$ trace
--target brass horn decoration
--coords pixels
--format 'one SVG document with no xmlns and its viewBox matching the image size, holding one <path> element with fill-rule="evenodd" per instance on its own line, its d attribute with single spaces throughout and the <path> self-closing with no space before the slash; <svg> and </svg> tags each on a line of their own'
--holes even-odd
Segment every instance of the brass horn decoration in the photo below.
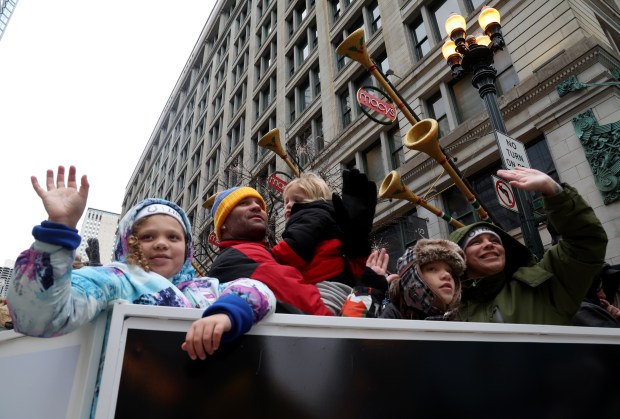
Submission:
<svg viewBox="0 0 620 419">
<path fill-rule="evenodd" d="M 443 219 L 455 227 L 459 228 L 464 226 L 461 222 L 453 218 L 438 208 L 428 203 L 427 201 L 413 193 L 402 181 L 397 171 L 391 171 L 382 182 L 379 189 L 379 197 L 385 199 L 389 199 L 393 198 L 398 199 L 407 200 L 428 210 L 437 216 Z"/>
<path fill-rule="evenodd" d="M 407 133 L 403 141 L 404 146 L 411 149 L 424 152 L 439 163 L 449 175 L 455 184 L 478 213 L 481 219 L 485 221 L 490 221 L 488 214 L 454 169 L 449 163 L 448 159 L 440 148 L 437 137 L 431 138 L 427 136 L 421 135 L 416 130 L 414 125 Z"/>
<path fill-rule="evenodd" d="M 212 195 L 208 197 L 208 199 L 201 205 L 205 208 L 210 211 L 213 206 L 213 205 L 218 193 L 216 193 Z"/>
<path fill-rule="evenodd" d="M 436 120 L 432 119 L 425 119 L 419 122 L 409 109 L 403 102 L 397 92 L 393 89 L 375 64 L 371 59 L 368 53 L 365 42 L 365 33 L 363 28 L 359 28 L 348 36 L 336 49 L 337 53 L 358 62 L 374 76 L 407 119 L 413 126 L 420 124 L 416 130 L 421 133 L 424 132 L 430 136 L 434 135 L 437 139 L 438 128 L 438 124 Z"/>
<path fill-rule="evenodd" d="M 286 153 L 281 143 L 280 138 L 280 132 L 278 128 L 275 128 L 271 130 L 258 141 L 259 146 L 267 149 L 272 151 L 282 158 L 291 169 L 297 178 L 301 175 L 297 167 L 291 162 Z"/>
<path fill-rule="evenodd" d="M 410 109 L 404 104 L 399 95 L 390 85 L 370 57 L 366 48 L 364 28 L 360 28 L 352 33 L 337 47 L 336 52 L 358 62 L 371 73 L 384 89 L 412 125 L 402 143 L 409 148 L 425 152 L 435 159 L 441 165 L 477 212 L 482 220 L 490 221 L 488 214 L 482 207 L 473 194 L 465 184 L 440 148 L 438 140 L 438 124 L 436 120 L 430 118 L 417 121 Z M 432 155 L 426 150 L 433 151 Z"/>
</svg>

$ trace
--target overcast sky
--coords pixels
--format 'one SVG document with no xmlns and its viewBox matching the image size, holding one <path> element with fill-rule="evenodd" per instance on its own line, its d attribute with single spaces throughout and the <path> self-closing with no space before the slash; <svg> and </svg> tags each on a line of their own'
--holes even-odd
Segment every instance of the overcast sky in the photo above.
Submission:
<svg viewBox="0 0 620 419">
<path fill-rule="evenodd" d="M 0 197 L 0 267 L 8 259 L 13 260 L 32 243 L 31 227 L 47 218 L 40 200 L 31 187 L 30 176 L 35 175 L 42 181 L 48 168 L 76 165 L 79 176 L 87 174 L 91 187 L 87 207 L 120 213 L 126 185 L 158 119 L 216 1 L 212 0 L 127 0 L 120 2 L 97 0 L 20 0 L 0 42 L 0 171 L 2 182 Z"/>
</svg>

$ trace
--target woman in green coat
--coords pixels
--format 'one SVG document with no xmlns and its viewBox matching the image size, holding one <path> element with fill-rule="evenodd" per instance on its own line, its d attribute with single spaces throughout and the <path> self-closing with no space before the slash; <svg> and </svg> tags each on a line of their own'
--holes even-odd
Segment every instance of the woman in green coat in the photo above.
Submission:
<svg viewBox="0 0 620 419">
<path fill-rule="evenodd" d="M 484 222 L 475 223 L 456 230 L 450 236 L 450 240 L 458 244 L 465 252 L 467 269 L 462 279 L 462 297 L 458 316 L 461 321 L 569 325 L 596 274 L 603 266 L 607 242 L 607 235 L 593 210 L 577 192 L 574 188 L 566 184 L 560 185 L 544 173 L 534 169 L 516 168 L 511 170 L 499 170 L 497 175 L 507 180 L 514 187 L 527 191 L 542 192 L 545 211 L 549 220 L 561 235 L 561 240 L 546 251 L 541 261 L 537 263 L 534 256 L 527 247 L 497 226 Z"/>
</svg>

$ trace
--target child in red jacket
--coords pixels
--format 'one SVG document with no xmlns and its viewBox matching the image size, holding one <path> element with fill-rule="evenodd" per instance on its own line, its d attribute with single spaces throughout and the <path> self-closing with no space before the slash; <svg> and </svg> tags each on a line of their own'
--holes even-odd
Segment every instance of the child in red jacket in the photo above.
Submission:
<svg viewBox="0 0 620 419">
<path fill-rule="evenodd" d="M 357 249 L 346 245 L 345 228 L 341 213 L 349 202 L 332 193 L 325 181 L 315 173 L 305 173 L 288 183 L 283 192 L 286 226 L 280 242 L 271 249 L 278 262 L 298 268 L 302 274 L 305 282 L 317 285 L 325 304 L 337 315 L 341 314 L 343 304 L 354 287 L 365 286 L 364 292 L 377 291 L 377 305 L 388 287 L 384 276 L 378 275 L 371 269 L 365 267 L 370 250 L 367 232 L 356 244 Z M 376 200 L 376 186 L 367 180 L 366 176 L 356 171 L 347 171 L 343 177 L 346 182 L 351 183 L 351 176 L 357 185 L 371 184 L 375 189 L 373 196 Z M 335 209 L 332 198 L 345 204 Z M 343 193 L 348 185 L 343 185 Z M 374 202 L 371 207 L 374 215 Z M 364 232 L 363 226 L 357 226 Z"/>
</svg>

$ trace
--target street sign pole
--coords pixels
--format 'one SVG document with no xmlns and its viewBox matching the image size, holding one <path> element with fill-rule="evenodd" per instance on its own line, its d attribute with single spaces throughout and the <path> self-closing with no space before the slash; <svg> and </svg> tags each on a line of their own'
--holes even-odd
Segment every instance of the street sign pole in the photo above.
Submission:
<svg viewBox="0 0 620 419">
<path fill-rule="evenodd" d="M 514 187 L 516 203 L 521 224 L 524 241 L 526 245 L 536 256 L 540 260 L 544 253 L 544 249 L 540 235 L 536 226 L 536 222 L 533 211 L 530 204 L 530 200 L 527 192 Z M 530 168 L 529 161 L 523 144 L 509 137 L 496 129 L 494 133 L 501 157 L 504 169 L 512 169 L 518 166 Z"/>
</svg>

